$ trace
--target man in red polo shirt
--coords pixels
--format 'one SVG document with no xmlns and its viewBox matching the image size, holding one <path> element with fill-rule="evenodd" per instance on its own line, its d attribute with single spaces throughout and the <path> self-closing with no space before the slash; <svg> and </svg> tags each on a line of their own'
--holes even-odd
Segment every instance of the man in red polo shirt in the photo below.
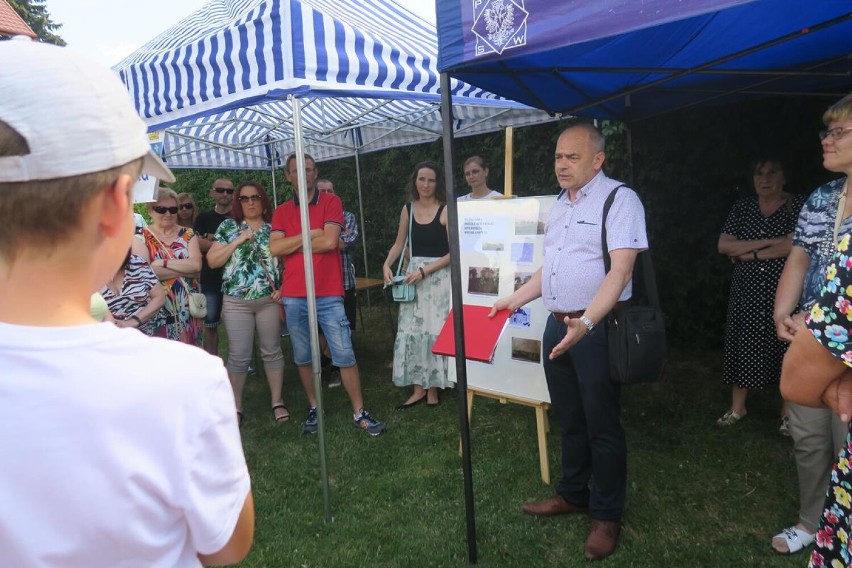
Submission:
<svg viewBox="0 0 852 568">
<path fill-rule="evenodd" d="M 305 155 L 305 167 L 317 314 L 318 322 L 328 342 L 334 365 L 340 368 L 341 378 L 352 404 L 354 426 L 375 437 L 385 431 L 385 426 L 364 410 L 358 369 L 351 342 L 351 332 L 343 304 L 344 295 L 342 265 L 339 248 L 339 236 L 344 223 L 342 203 L 336 195 L 318 192 L 316 188 L 317 171 L 313 157 Z M 273 214 L 270 247 L 272 254 L 283 256 L 285 266 L 282 297 L 289 329 L 295 362 L 310 405 L 307 418 L 302 426 L 303 433 L 315 433 L 317 429 L 316 395 L 313 382 L 312 359 L 307 304 L 307 292 L 302 248 L 301 221 L 298 199 L 298 172 L 295 154 L 287 158 L 285 176 L 294 188 L 294 198 L 280 205 Z"/>
</svg>

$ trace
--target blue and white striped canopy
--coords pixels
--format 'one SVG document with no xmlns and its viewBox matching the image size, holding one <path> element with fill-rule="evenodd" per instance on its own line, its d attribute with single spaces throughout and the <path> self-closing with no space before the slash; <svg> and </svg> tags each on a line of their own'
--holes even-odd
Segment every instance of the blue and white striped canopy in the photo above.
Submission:
<svg viewBox="0 0 852 568">
<path fill-rule="evenodd" d="M 436 29 L 389 0 L 214 0 L 125 59 L 115 68 L 128 88 L 140 114 L 152 130 L 165 129 L 164 158 L 171 167 L 267 169 L 294 150 L 292 97 L 301 99 L 304 143 L 307 151 L 321 161 L 398 146 L 433 141 L 442 133 Z M 456 136 L 461 136 L 545 121 L 552 117 L 455 80 L 452 84 Z"/>
</svg>

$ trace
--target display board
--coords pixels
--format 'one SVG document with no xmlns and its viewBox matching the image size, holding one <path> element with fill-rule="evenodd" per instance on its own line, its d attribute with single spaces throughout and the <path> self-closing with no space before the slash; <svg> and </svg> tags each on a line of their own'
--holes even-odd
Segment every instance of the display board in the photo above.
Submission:
<svg viewBox="0 0 852 568">
<path fill-rule="evenodd" d="M 508 295 L 530 279 L 543 263 L 544 230 L 549 212 L 557 196 L 461 201 L 458 205 L 463 304 L 490 306 L 498 299 Z M 510 318 L 497 346 L 492 364 L 467 360 L 467 380 L 469 386 L 499 394 L 549 403 L 550 400 L 542 365 L 541 341 L 548 314 L 540 298 L 517 310 Z M 450 361 L 450 380 L 456 382 L 455 361 Z"/>
</svg>

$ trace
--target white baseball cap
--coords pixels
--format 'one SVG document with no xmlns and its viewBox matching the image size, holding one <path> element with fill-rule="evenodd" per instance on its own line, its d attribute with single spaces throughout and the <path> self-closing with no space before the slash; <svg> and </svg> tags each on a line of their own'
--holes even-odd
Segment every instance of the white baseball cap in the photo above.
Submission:
<svg viewBox="0 0 852 568">
<path fill-rule="evenodd" d="M 65 48 L 31 41 L 27 37 L 0 42 L 0 119 L 24 137 L 29 147 L 29 153 L 21 156 L 0 156 L 0 182 L 21 182 L 62 178 L 101 171 L 120 166 L 144 156 L 142 173 L 170 182 L 174 181 L 174 176 L 158 157 L 152 153 L 146 132 L 146 126 L 137 113 L 121 80 L 111 70 Z"/>
</svg>

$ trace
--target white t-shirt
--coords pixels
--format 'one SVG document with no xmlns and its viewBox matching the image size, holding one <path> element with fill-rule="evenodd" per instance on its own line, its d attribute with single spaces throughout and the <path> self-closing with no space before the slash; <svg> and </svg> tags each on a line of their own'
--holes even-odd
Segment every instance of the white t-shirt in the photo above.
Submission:
<svg viewBox="0 0 852 568">
<path fill-rule="evenodd" d="M 197 553 L 209 554 L 221 550 L 231 537 L 251 485 L 240 440 L 233 394 L 221 361 L 198 348 L 163 339 L 151 338 L 134 329 L 119 329 L 109 322 L 58 329 L 0 324 L 0 565 L 17 567 L 198 567 Z"/>
<path fill-rule="evenodd" d="M 476 198 L 472 197 L 472 193 L 469 193 L 463 196 L 458 197 L 456 201 L 463 201 L 485 199 L 490 199 L 497 196 L 502 196 L 503 194 L 499 192 L 494 190 L 490 190 L 488 194 L 480 198 Z"/>
</svg>

